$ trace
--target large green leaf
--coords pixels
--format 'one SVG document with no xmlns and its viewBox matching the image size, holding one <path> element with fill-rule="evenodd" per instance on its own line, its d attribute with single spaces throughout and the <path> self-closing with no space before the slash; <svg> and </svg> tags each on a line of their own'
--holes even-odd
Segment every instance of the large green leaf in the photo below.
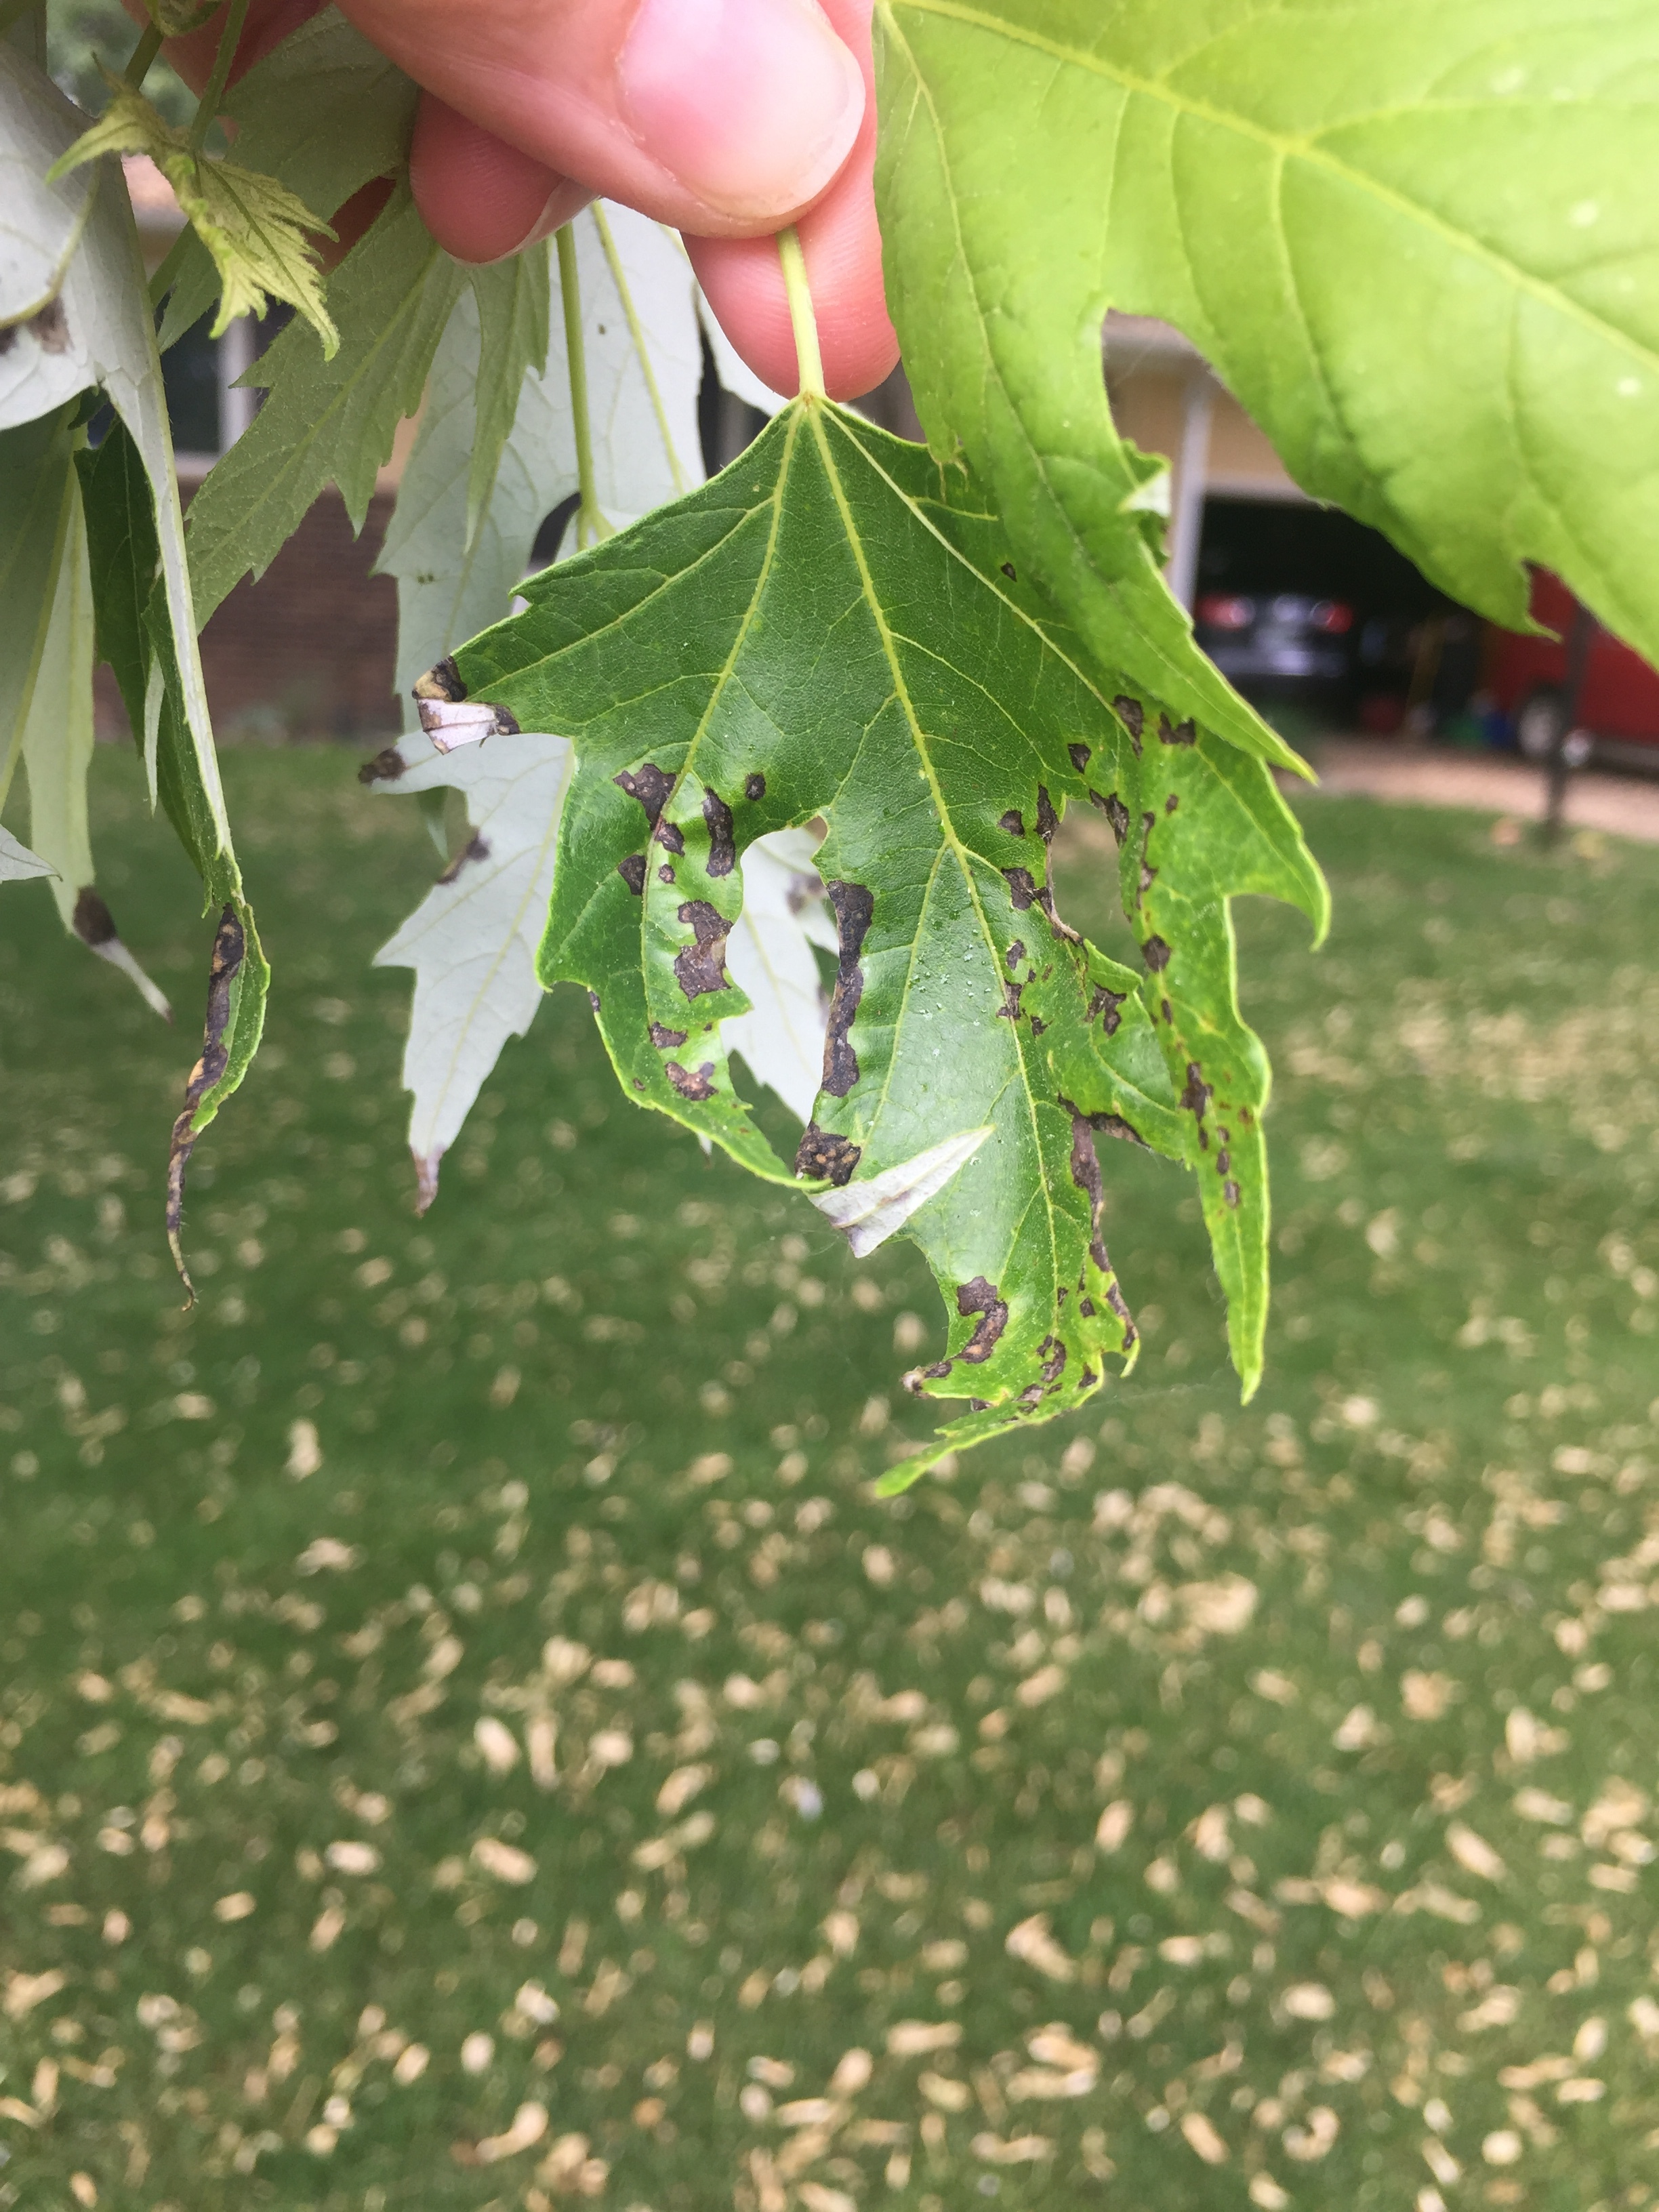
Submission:
<svg viewBox="0 0 1659 2212">
<path fill-rule="evenodd" d="M 226 99 L 239 166 L 270 175 L 298 193 L 315 215 L 328 219 L 362 185 L 398 169 L 406 151 L 416 95 L 412 83 L 331 5 L 302 23 L 237 82 Z M 185 232 L 168 256 L 158 289 L 170 288 L 159 342 L 165 350 L 215 306 L 220 283 L 210 253 L 194 232 Z"/>
<path fill-rule="evenodd" d="M 565 812 L 541 975 L 586 985 L 623 1087 L 774 1181 L 789 1177 L 732 1087 L 720 1024 L 748 1006 L 726 970 L 726 941 L 741 911 L 741 854 L 757 836 L 823 816 L 829 830 L 817 859 L 840 926 L 840 963 L 818 1098 L 794 1166 L 851 1227 L 859 1201 L 921 1245 L 946 1295 L 949 1351 L 912 1382 L 927 1396 L 970 1398 L 970 1411 L 903 1470 L 905 1480 L 950 1449 L 1077 1404 L 1136 1340 L 1101 1238 L 1097 1127 L 1193 1158 L 1206 1151 L 1186 1128 L 1224 1091 L 1258 1112 L 1265 1075 L 1231 1010 L 1228 894 L 1267 888 L 1322 912 L 1318 879 L 1264 768 L 1182 729 L 1148 738 L 1127 695 L 1121 718 L 1032 586 L 1018 579 L 1006 533 L 968 475 L 820 400 L 793 404 L 719 480 L 588 553 L 526 583 L 529 610 L 465 647 L 429 687 L 572 737 L 579 765 Z M 1047 851 L 1064 805 L 1089 789 L 1108 807 L 1166 806 L 1143 863 L 1162 891 L 1154 914 L 1136 872 L 1130 902 L 1152 963 L 1145 981 L 1082 941 L 1054 912 Z M 1258 1227 L 1221 1241 L 1247 1381 L 1257 1362 L 1264 1295 L 1266 1184 L 1247 1146 L 1219 1202 Z M 1231 868 L 1224 842 L 1242 805 L 1256 841 L 1241 877 Z M 434 696 L 434 726 L 455 712 Z"/>
<path fill-rule="evenodd" d="M 1654 125 L 1659 12 L 1646 0 L 1216 0 L 1178 9 L 1162 0 L 880 0 L 884 234 L 922 416 L 935 440 L 958 434 L 1103 665 L 1145 667 L 1113 623 L 1145 617 L 1121 592 L 1135 550 L 1121 500 L 1133 467 L 1107 423 L 1097 368 L 1099 321 L 1107 305 L 1167 318 L 1189 335 L 1271 436 L 1301 483 L 1386 531 L 1443 588 L 1511 628 L 1527 623 L 1527 560 L 1550 566 L 1631 642 L 1659 659 L 1659 135 Z"/>
<path fill-rule="evenodd" d="M 191 502 L 188 535 L 192 581 L 203 623 L 244 574 L 262 574 L 327 483 L 337 483 L 355 528 L 361 529 L 380 468 L 389 456 L 398 422 L 417 410 L 440 337 L 465 278 L 459 266 L 431 240 L 404 184 L 331 277 L 327 298 L 340 334 L 339 350 L 328 359 L 315 332 L 296 321 L 283 332 L 249 374 L 269 395 L 252 423 L 210 472 Z"/>
</svg>

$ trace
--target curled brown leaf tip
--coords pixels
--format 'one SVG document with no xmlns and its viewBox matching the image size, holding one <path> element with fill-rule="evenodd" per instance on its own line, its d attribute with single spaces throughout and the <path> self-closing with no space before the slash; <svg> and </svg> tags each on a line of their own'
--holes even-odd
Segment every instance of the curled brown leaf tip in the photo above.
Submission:
<svg viewBox="0 0 1659 2212">
<path fill-rule="evenodd" d="M 445 657 L 417 679 L 412 689 L 412 696 L 417 700 L 434 700 L 454 703 L 463 702 L 468 698 L 468 691 L 452 658 Z"/>
<path fill-rule="evenodd" d="M 393 744 L 384 748 L 372 758 L 361 765 L 357 772 L 357 779 L 362 785 L 371 785 L 377 781 L 398 780 L 406 772 L 406 765 L 397 745 Z"/>
<path fill-rule="evenodd" d="M 118 933 L 107 904 L 94 888 L 88 886 L 79 890 L 73 912 L 71 927 L 83 943 L 94 949 L 118 939 Z"/>
<path fill-rule="evenodd" d="M 232 907 L 227 904 L 222 914 L 212 947 L 203 1050 L 186 1083 L 184 1108 L 172 1130 L 167 1184 L 166 1224 L 168 1241 L 178 1273 L 186 1291 L 186 1311 L 197 1303 L 197 1294 L 184 1257 L 181 1237 L 183 1198 L 187 1164 L 195 1143 L 194 1117 L 200 1103 L 223 1076 L 229 1059 L 227 1038 L 232 1008 L 233 991 L 246 955 L 246 933 Z"/>
</svg>

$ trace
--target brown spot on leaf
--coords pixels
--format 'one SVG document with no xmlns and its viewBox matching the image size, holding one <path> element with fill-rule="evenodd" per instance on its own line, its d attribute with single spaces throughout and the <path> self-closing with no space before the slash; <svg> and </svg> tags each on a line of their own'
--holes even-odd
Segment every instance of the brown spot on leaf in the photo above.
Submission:
<svg viewBox="0 0 1659 2212">
<path fill-rule="evenodd" d="M 480 835 L 476 833 L 454 857 L 438 879 L 441 884 L 453 884 L 467 864 L 483 860 L 489 857 L 490 848 L 486 840 Z"/>
<path fill-rule="evenodd" d="M 1209 1101 L 1213 1093 L 1213 1087 L 1203 1083 L 1200 1064 L 1188 1060 L 1186 1071 L 1186 1085 L 1178 1103 L 1201 1120 L 1207 1109 Z"/>
<path fill-rule="evenodd" d="M 416 700 L 426 699 L 457 703 L 465 702 L 470 696 L 453 659 L 446 656 L 416 681 L 411 694 Z"/>
<path fill-rule="evenodd" d="M 1073 743 L 1067 745 L 1068 754 L 1076 770 L 1081 775 L 1085 772 L 1091 756 L 1091 750 L 1085 743 Z"/>
<path fill-rule="evenodd" d="M 712 878 L 725 877 L 732 872 L 736 859 L 732 816 L 730 807 L 711 789 L 706 789 L 702 799 L 702 813 L 709 832 L 709 853 L 706 872 Z"/>
<path fill-rule="evenodd" d="M 1113 701 L 1114 710 L 1128 735 L 1137 754 L 1140 753 L 1145 720 L 1145 711 L 1140 702 L 1126 695 L 1121 695 Z"/>
<path fill-rule="evenodd" d="M 694 900 L 683 902 L 678 909 L 678 920 L 692 927 L 695 942 L 678 954 L 673 963 L 678 982 L 688 1000 L 727 988 L 724 963 L 728 923 L 708 902 Z"/>
<path fill-rule="evenodd" d="M 400 778 L 405 772 L 405 764 L 397 747 L 392 744 L 385 748 L 371 759 L 362 765 L 357 773 L 357 779 L 361 784 L 367 786 L 383 781 L 389 781 Z"/>
<path fill-rule="evenodd" d="M 69 351 L 71 341 L 67 316 L 61 296 L 55 297 L 28 320 L 27 327 L 45 352 L 60 354 Z"/>
<path fill-rule="evenodd" d="M 1130 823 L 1128 810 L 1118 795 L 1115 793 L 1100 800 L 1097 794 L 1091 793 L 1106 814 L 1118 845 L 1121 846 L 1128 832 Z"/>
<path fill-rule="evenodd" d="M 1101 1232 L 1103 1207 L 1103 1182 L 1094 1145 L 1093 1131 L 1089 1119 L 1070 1106 L 1073 1132 L 1070 1163 L 1071 1179 L 1091 1202 L 1090 1254 L 1097 1267 L 1107 1273 L 1110 1268 Z"/>
<path fill-rule="evenodd" d="M 599 1011 L 601 1006 L 601 1000 L 599 993 L 590 988 L 587 993 L 591 1006 L 596 1012 Z"/>
<path fill-rule="evenodd" d="M 1218 1151 L 1216 1161 L 1217 1172 L 1224 1176 L 1227 1176 L 1231 1167 L 1231 1158 L 1229 1151 L 1224 1148 Z"/>
<path fill-rule="evenodd" d="M 651 1042 L 659 1050 L 676 1049 L 685 1043 L 688 1032 L 673 1030 L 654 1021 L 650 1024 L 648 1032 Z"/>
<path fill-rule="evenodd" d="M 1005 562 L 1000 566 L 1000 573 L 1013 582 L 1018 580 L 1015 567 L 1012 562 Z"/>
<path fill-rule="evenodd" d="M 664 863 L 657 871 L 658 879 L 665 885 L 673 884 L 676 879 L 674 870 L 671 864 Z"/>
<path fill-rule="evenodd" d="M 1005 979 L 1003 982 L 1004 1003 L 997 1011 L 995 1018 L 1018 1022 L 1022 1015 L 1021 1000 L 1024 986 L 1012 979 Z"/>
<path fill-rule="evenodd" d="M 1158 720 L 1158 736 L 1161 743 L 1166 745 L 1190 747 L 1195 744 L 1195 726 L 1191 719 L 1172 726 L 1167 716 L 1160 714 Z"/>
<path fill-rule="evenodd" d="M 623 878 L 635 896 L 642 896 L 647 870 L 647 860 L 643 854 L 629 854 L 617 863 L 617 872 Z"/>
<path fill-rule="evenodd" d="M 1023 838 L 1026 833 L 1023 816 L 1016 810 L 1009 809 L 999 819 L 999 827 L 1007 834 Z"/>
<path fill-rule="evenodd" d="M 622 771 L 612 779 L 616 784 L 641 804 L 652 827 L 655 828 L 663 806 L 672 788 L 674 780 L 653 763 L 646 762 L 637 772 Z"/>
<path fill-rule="evenodd" d="M 846 1138 L 821 1128 L 815 1121 L 811 1121 L 804 1132 L 794 1162 L 796 1176 L 830 1182 L 836 1188 L 844 1187 L 851 1179 L 861 1156 L 861 1147 Z"/>
<path fill-rule="evenodd" d="M 1228 1206 L 1232 1208 L 1237 1208 L 1240 1202 L 1240 1188 L 1237 1182 L 1230 1180 L 1224 1183 L 1223 1191 L 1224 1199 Z"/>
<path fill-rule="evenodd" d="M 1164 811 L 1167 816 L 1176 811 L 1179 805 L 1179 795 L 1172 791 L 1166 797 L 1164 804 Z"/>
<path fill-rule="evenodd" d="M 678 1093 L 688 1100 L 696 1103 L 706 1101 L 714 1095 L 715 1087 L 712 1080 L 715 1067 L 714 1062 L 704 1062 L 694 1073 L 672 1060 L 665 1064 L 664 1071 L 668 1079 Z"/>
<path fill-rule="evenodd" d="M 759 773 L 751 773 L 745 779 L 744 791 L 744 799 L 751 803 L 757 802 L 764 797 L 767 787 L 765 776 Z"/>
<path fill-rule="evenodd" d="M 1006 957 L 1007 964 L 1012 971 L 1026 957 L 1026 951 L 1023 941 L 1017 939 L 1009 945 Z"/>
<path fill-rule="evenodd" d="M 972 1337 L 957 1357 L 969 1364 L 981 1364 L 989 1358 L 1008 1322 L 1008 1306 L 984 1276 L 978 1276 L 957 1289 L 957 1303 L 960 1316 L 977 1315 L 978 1318 Z"/>
<path fill-rule="evenodd" d="M 1008 884 L 1012 900 L 1017 910 L 1024 912 L 1038 901 L 1039 892 L 1034 878 L 1029 871 L 1021 866 L 1002 871 Z"/>
<path fill-rule="evenodd" d="M 1173 1026 L 1174 1019 L 1172 1007 L 1169 999 L 1165 997 L 1160 1000 L 1160 1008 L 1162 1018 L 1167 1025 Z"/>
<path fill-rule="evenodd" d="M 118 933 L 107 905 L 94 888 L 88 886 L 78 892 L 73 913 L 71 926 L 76 936 L 90 947 L 94 948 L 118 939 Z"/>
<path fill-rule="evenodd" d="M 1145 1146 L 1146 1141 L 1126 1118 L 1114 1112 L 1101 1112 L 1090 1116 L 1091 1126 L 1098 1133 L 1109 1135 L 1112 1138 Z"/>
<path fill-rule="evenodd" d="M 1115 993 L 1103 987 L 1097 987 L 1091 994 L 1087 1011 L 1087 1018 L 1091 1023 L 1097 1017 L 1102 1018 L 1103 1033 L 1108 1038 L 1115 1035 L 1121 1022 L 1121 1009 L 1127 994 Z"/>
<path fill-rule="evenodd" d="M 1148 969 L 1155 973 L 1161 972 L 1168 966 L 1171 955 L 1171 948 L 1162 938 L 1153 934 L 1141 945 L 1142 957 Z"/>
<path fill-rule="evenodd" d="M 676 856 L 682 855 L 684 850 L 684 841 L 683 834 L 676 824 L 659 817 L 653 831 L 653 841 Z"/>
<path fill-rule="evenodd" d="M 865 985 L 859 957 L 873 913 L 874 894 L 866 886 L 838 881 L 826 884 L 826 892 L 836 917 L 839 942 L 838 972 L 828 1015 L 822 1088 L 832 1097 L 845 1097 L 860 1079 L 859 1060 L 850 1043 L 850 1032 Z"/>
<path fill-rule="evenodd" d="M 1036 823 L 1038 833 L 1045 845 L 1050 845 L 1060 826 L 1060 820 L 1046 787 L 1039 786 L 1037 794 L 1037 811 Z"/>
<path fill-rule="evenodd" d="M 229 1059 L 227 1036 L 232 1009 L 234 988 L 246 955 L 244 928 L 230 905 L 223 908 L 211 952 L 203 1050 L 186 1083 L 184 1108 L 172 1130 L 167 1183 L 166 1229 L 177 1269 L 187 1292 L 187 1308 L 196 1303 L 196 1293 L 184 1258 L 181 1241 L 182 1210 L 186 1169 L 197 1138 L 192 1123 L 199 1103 L 223 1076 Z"/>
<path fill-rule="evenodd" d="M 1042 1365 L 1042 1371 L 1044 1380 L 1051 1388 L 1057 1383 L 1066 1364 L 1067 1351 L 1065 1343 L 1055 1337 L 1047 1341 L 1054 1348 Z"/>
</svg>

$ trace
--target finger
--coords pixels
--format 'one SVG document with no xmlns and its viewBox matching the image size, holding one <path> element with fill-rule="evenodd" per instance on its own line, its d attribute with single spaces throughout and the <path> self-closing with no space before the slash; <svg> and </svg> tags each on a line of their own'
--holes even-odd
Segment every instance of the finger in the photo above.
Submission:
<svg viewBox="0 0 1659 2212">
<path fill-rule="evenodd" d="M 865 77 L 815 0 L 493 0 L 489 7 L 457 7 L 452 0 L 345 0 L 345 11 L 380 49 L 455 110 L 544 167 L 676 226 L 712 234 L 750 235 L 791 220 L 826 191 L 857 138 L 866 104 Z"/>
<path fill-rule="evenodd" d="M 422 216 L 438 243 L 464 262 L 490 262 L 514 253 L 569 220 L 592 196 L 586 189 L 492 135 L 429 93 L 421 100 L 409 158 L 410 182 Z"/>
<path fill-rule="evenodd" d="M 886 308 L 873 187 L 876 122 L 869 31 L 872 0 L 829 0 L 836 26 L 860 61 L 869 90 L 866 112 L 851 155 L 830 191 L 797 222 L 812 299 L 828 392 L 836 398 L 856 398 L 884 380 L 899 361 L 898 342 Z M 738 351 L 759 376 L 775 391 L 794 392 L 799 382 L 795 343 L 775 239 L 688 239 L 687 247 L 712 309 Z"/>
</svg>

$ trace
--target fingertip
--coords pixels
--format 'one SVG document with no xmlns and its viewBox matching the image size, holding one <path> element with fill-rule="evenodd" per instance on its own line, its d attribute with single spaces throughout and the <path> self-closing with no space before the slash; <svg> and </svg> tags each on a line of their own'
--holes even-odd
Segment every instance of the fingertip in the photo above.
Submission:
<svg viewBox="0 0 1659 2212">
<path fill-rule="evenodd" d="M 585 188 L 499 138 L 431 94 L 424 94 L 417 111 L 410 153 L 410 181 L 421 216 L 436 241 L 458 259 L 475 264 L 493 262 L 514 253 L 573 217 L 591 196 Z"/>
</svg>

